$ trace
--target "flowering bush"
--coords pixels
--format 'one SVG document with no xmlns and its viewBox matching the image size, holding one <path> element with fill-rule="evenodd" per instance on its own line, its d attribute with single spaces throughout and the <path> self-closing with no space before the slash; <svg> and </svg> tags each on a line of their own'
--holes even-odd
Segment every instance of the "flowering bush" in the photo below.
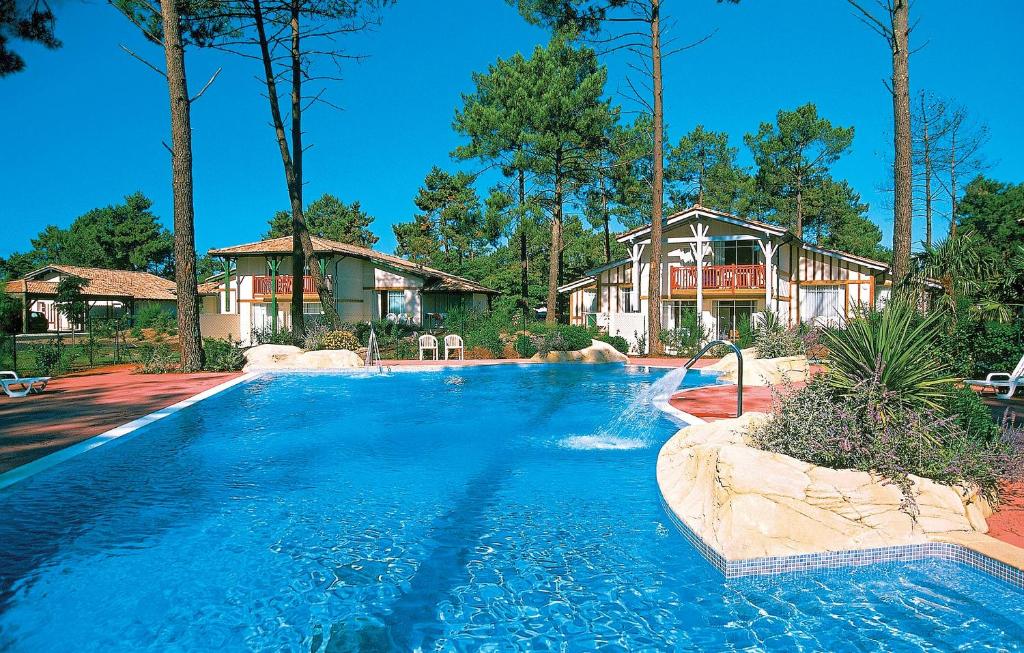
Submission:
<svg viewBox="0 0 1024 653">
<path fill-rule="evenodd" d="M 862 470 L 879 474 L 901 488 L 904 494 L 904 509 L 913 515 L 917 510 L 908 475 L 912 474 L 945 483 L 977 486 L 989 497 L 995 498 L 999 479 L 1022 472 L 1022 441 L 1020 432 L 1004 425 L 994 431 L 971 421 L 965 422 L 958 413 L 909 404 L 897 398 L 875 379 L 841 392 L 823 380 L 815 380 L 803 389 L 786 393 L 775 392 L 773 415 L 766 421 L 752 428 L 748 435 L 755 446 L 829 468 Z"/>
<path fill-rule="evenodd" d="M 321 349 L 338 350 L 343 349 L 353 351 L 357 350 L 360 345 L 358 340 L 354 334 L 348 331 L 343 331 L 339 330 L 326 332 L 321 339 Z"/>
</svg>

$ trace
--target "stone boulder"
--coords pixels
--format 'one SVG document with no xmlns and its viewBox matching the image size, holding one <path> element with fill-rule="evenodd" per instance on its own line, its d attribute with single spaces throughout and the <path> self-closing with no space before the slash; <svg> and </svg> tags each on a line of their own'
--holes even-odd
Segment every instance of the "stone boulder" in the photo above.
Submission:
<svg viewBox="0 0 1024 653">
<path fill-rule="evenodd" d="M 790 382 L 805 381 L 809 380 L 809 366 L 806 356 L 795 356 L 767 359 L 758 359 L 755 347 L 742 350 L 744 360 L 743 381 L 745 386 L 759 386 L 778 385 L 788 379 Z M 722 359 L 703 369 L 721 372 L 720 380 L 736 383 L 738 379 L 738 360 L 734 353 L 730 353 Z"/>
<path fill-rule="evenodd" d="M 336 350 L 304 351 L 298 347 L 283 345 L 261 345 L 249 349 L 245 353 L 247 363 L 242 370 L 246 372 L 282 370 L 322 370 L 355 368 L 363 366 L 363 359 L 357 354 L 348 350 Z"/>
<path fill-rule="evenodd" d="M 552 351 L 543 355 L 539 353 L 533 356 L 531 360 L 545 362 L 574 362 L 595 363 L 618 362 L 627 362 L 628 358 L 607 342 L 593 340 L 589 347 L 576 351 Z"/>
<path fill-rule="evenodd" d="M 901 489 L 874 474 L 853 470 L 837 470 L 817 466 L 780 454 L 767 452 L 747 445 L 743 435 L 751 424 L 766 417 L 761 413 L 748 413 L 739 418 L 690 426 L 681 430 L 662 447 L 657 464 L 657 481 L 667 504 L 677 517 L 728 561 L 922 543 L 946 539 L 952 535 L 987 531 L 986 517 L 992 513 L 987 501 L 976 491 L 943 485 L 924 478 L 911 477 L 920 514 L 915 519 L 902 509 L 904 498 Z"/>
</svg>

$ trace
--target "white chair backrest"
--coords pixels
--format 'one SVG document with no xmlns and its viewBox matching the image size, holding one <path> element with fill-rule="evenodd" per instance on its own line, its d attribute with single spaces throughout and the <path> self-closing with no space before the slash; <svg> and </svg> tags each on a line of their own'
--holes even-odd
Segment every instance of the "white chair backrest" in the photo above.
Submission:
<svg viewBox="0 0 1024 653">
<path fill-rule="evenodd" d="M 1011 375 L 1011 378 L 1017 378 L 1024 377 L 1024 356 L 1022 356 L 1016 367 Z"/>
<path fill-rule="evenodd" d="M 464 346 L 461 336 L 454 334 L 449 334 L 444 338 L 445 347 L 456 348 L 460 348 Z"/>
<path fill-rule="evenodd" d="M 435 336 L 427 334 L 419 336 L 419 347 L 429 349 L 431 348 L 436 349 L 438 345 L 438 342 Z"/>
</svg>

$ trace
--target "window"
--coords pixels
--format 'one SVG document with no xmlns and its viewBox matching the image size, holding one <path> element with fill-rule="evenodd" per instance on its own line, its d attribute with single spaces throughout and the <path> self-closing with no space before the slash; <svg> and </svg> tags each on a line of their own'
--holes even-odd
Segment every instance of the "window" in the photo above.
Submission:
<svg viewBox="0 0 1024 653">
<path fill-rule="evenodd" d="M 713 265 L 747 265 L 763 263 L 763 254 L 757 241 L 749 240 L 739 241 L 712 241 Z"/>
<path fill-rule="evenodd" d="M 716 301 L 717 338 L 733 340 L 737 339 L 741 329 L 749 329 L 753 315 L 756 311 L 756 301 Z"/>
<path fill-rule="evenodd" d="M 406 303 L 404 291 L 398 290 L 400 291 L 387 291 L 387 313 L 392 313 L 396 315 L 404 315 L 406 312 Z"/>
<path fill-rule="evenodd" d="M 624 313 L 630 313 L 635 311 L 632 300 L 633 294 L 632 286 L 619 286 L 618 291 L 618 311 Z"/>
<path fill-rule="evenodd" d="M 803 294 L 801 308 L 801 319 L 805 322 L 815 322 L 821 324 L 836 324 L 842 322 L 845 318 L 845 294 L 842 287 L 837 285 L 817 285 L 815 286 L 805 286 L 802 290 Z"/>
<path fill-rule="evenodd" d="M 323 314 L 322 305 L 318 302 L 303 302 L 303 315 L 319 315 Z"/>
<path fill-rule="evenodd" d="M 697 306 L 695 301 L 691 301 L 670 300 L 662 302 L 662 313 L 663 327 L 668 330 L 678 328 L 687 323 L 686 317 L 687 313 L 691 316 L 695 314 L 697 310 Z"/>
</svg>

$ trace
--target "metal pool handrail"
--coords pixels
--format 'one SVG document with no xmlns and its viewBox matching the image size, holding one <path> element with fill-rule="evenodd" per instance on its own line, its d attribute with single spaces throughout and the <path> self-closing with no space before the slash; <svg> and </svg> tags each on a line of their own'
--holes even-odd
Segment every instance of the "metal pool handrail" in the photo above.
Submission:
<svg viewBox="0 0 1024 653">
<path fill-rule="evenodd" d="M 696 361 L 700 358 L 712 347 L 718 345 L 725 345 L 731 347 L 737 356 L 738 361 L 737 380 L 737 417 L 741 416 L 743 411 L 742 407 L 743 403 L 743 356 L 739 347 L 732 342 L 727 340 L 715 340 L 708 343 L 694 356 L 684 365 L 685 369 L 689 370 Z"/>
<path fill-rule="evenodd" d="M 365 361 L 365 367 L 371 367 L 377 365 L 379 373 L 384 373 L 384 368 L 380 362 L 380 354 L 378 342 L 372 323 L 368 321 L 369 327 L 369 336 Z"/>
</svg>

